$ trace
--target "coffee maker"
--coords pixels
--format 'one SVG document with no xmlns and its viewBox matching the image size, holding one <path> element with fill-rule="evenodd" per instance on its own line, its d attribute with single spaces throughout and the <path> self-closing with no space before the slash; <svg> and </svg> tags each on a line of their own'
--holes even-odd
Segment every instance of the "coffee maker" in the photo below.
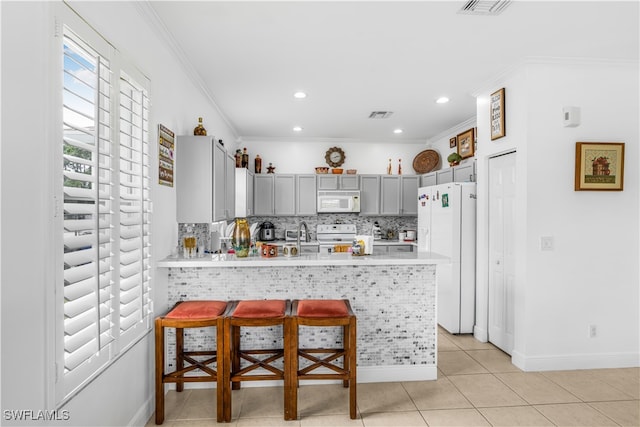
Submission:
<svg viewBox="0 0 640 427">
<path fill-rule="evenodd" d="M 275 240 L 275 226 L 270 222 L 266 221 L 261 224 L 260 234 L 259 232 L 259 237 L 261 241 L 271 241 Z"/>
</svg>

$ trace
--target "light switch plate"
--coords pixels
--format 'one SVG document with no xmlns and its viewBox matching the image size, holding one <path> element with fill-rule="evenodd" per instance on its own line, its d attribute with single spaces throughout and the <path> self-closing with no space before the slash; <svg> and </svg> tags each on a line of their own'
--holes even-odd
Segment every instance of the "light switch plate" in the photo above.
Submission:
<svg viewBox="0 0 640 427">
<path fill-rule="evenodd" d="M 554 244 L 553 237 L 551 236 L 541 236 L 540 239 L 540 250 L 545 251 L 552 251 L 554 248 Z"/>
</svg>

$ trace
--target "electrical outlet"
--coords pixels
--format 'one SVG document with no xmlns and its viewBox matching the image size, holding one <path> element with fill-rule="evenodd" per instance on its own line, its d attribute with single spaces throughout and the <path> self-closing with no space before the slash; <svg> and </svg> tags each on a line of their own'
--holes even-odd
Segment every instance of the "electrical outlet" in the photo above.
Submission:
<svg viewBox="0 0 640 427">
<path fill-rule="evenodd" d="M 597 329 L 596 325 L 590 325 L 589 328 L 589 338 L 595 338 L 597 335 Z"/>
<path fill-rule="evenodd" d="M 541 236 L 540 239 L 540 249 L 543 251 L 552 251 L 554 248 L 554 244 L 553 237 L 551 236 Z"/>
</svg>

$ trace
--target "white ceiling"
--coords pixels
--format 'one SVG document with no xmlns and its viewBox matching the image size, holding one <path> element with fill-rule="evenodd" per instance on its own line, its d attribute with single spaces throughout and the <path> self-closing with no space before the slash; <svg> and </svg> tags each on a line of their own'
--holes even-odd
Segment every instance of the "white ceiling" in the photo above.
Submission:
<svg viewBox="0 0 640 427">
<path fill-rule="evenodd" d="M 471 16 L 457 13 L 466 1 L 354 1 L 223 2 L 215 1 L 153 1 L 148 4 L 165 26 L 178 52 L 201 81 L 238 136 L 244 139 L 310 140 L 332 138 L 360 140 L 425 140 L 475 116 L 475 93 L 488 85 L 502 73 L 529 57 L 560 57 L 638 60 L 639 47 L 638 2 L 584 1 L 555 2 L 547 1 L 513 1 L 500 16 Z M 368 120 L 371 111 L 394 111 L 390 119 Z M 305 100 L 293 99 L 293 93 L 299 89 L 309 93 Z M 443 95 L 452 99 L 448 104 L 438 105 L 434 100 Z M 296 124 L 304 128 L 299 134 L 291 130 Z M 405 129 L 402 135 L 392 134 L 394 128 Z"/>
</svg>

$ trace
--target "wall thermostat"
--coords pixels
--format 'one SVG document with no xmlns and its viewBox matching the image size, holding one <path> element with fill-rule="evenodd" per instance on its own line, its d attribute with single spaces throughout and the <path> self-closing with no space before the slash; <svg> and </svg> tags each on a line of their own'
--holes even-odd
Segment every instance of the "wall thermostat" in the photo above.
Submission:
<svg viewBox="0 0 640 427">
<path fill-rule="evenodd" d="M 562 108 L 563 114 L 563 125 L 566 127 L 576 127 L 580 125 L 580 107 L 568 106 Z"/>
</svg>

